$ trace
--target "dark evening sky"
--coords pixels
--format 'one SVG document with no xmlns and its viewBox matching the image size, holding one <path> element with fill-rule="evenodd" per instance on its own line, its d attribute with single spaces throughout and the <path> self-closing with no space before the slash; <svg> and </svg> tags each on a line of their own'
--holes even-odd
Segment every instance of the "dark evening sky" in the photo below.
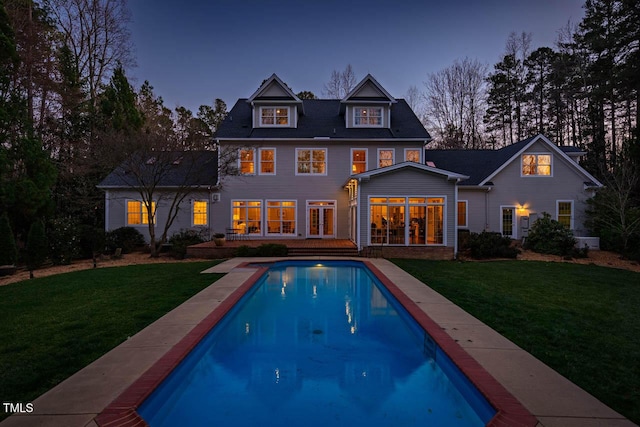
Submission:
<svg viewBox="0 0 640 427">
<path fill-rule="evenodd" d="M 137 67 L 128 73 L 136 88 L 146 79 L 154 86 L 156 95 L 162 96 L 167 107 L 185 106 L 195 112 L 200 104 L 212 105 L 214 98 L 221 98 L 231 107 L 239 97 L 249 97 L 263 80 L 275 72 L 296 92 L 308 89 L 322 98 L 322 89 L 334 69 L 341 71 L 350 62 L 359 80 L 370 72 L 393 96 L 403 97 L 411 84 L 421 90 L 428 74 L 450 66 L 455 59 L 477 59 L 491 67 L 500 60 L 510 31 L 533 33 L 532 50 L 542 46 L 554 46 L 558 31 L 570 21 L 575 25 L 583 18 L 582 0 L 452 0 L 448 1 L 314 0 L 191 0 L 183 2 L 160 0 L 134 0 L 129 3 L 132 14 L 131 32 L 136 51 Z"/>
</svg>

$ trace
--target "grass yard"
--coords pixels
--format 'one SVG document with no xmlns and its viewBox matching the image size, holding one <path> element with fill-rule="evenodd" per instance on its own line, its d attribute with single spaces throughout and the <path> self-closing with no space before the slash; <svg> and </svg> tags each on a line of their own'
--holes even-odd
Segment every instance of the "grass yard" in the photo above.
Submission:
<svg viewBox="0 0 640 427">
<path fill-rule="evenodd" d="M 640 273 L 588 265 L 521 261 L 465 262 L 409 260 L 392 260 L 399 266 L 502 334 L 611 407 L 636 423 L 640 423 Z"/>
<path fill-rule="evenodd" d="M 136 265 L 132 266 L 81 271 L 35 279 L 0 287 L 0 391 L 0 399 L 4 402 L 29 402 L 121 343 L 222 276 L 218 274 L 199 274 L 203 270 L 213 265 L 216 261 L 202 262 Z M 2 411 L 0 420 L 8 416 Z"/>
</svg>

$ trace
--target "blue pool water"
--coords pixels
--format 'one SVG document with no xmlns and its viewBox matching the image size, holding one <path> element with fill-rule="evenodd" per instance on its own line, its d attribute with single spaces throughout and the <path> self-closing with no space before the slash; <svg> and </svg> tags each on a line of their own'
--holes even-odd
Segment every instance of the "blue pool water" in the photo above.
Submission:
<svg viewBox="0 0 640 427">
<path fill-rule="evenodd" d="M 362 264 L 355 262 L 323 262 L 321 266 L 312 263 L 287 262 L 274 264 L 265 275 L 183 361 L 137 410 L 151 427 L 216 425 L 221 426 L 413 426 L 482 426 L 490 420 L 496 412 L 425 334 L 421 328 Z"/>
</svg>

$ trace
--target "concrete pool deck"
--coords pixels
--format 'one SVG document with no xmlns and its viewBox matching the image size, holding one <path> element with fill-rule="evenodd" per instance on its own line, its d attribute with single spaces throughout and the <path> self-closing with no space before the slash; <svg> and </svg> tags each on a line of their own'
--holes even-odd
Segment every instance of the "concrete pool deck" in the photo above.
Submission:
<svg viewBox="0 0 640 427">
<path fill-rule="evenodd" d="M 222 278 L 120 345 L 33 401 L 34 412 L 30 414 L 15 414 L 1 423 L 2 427 L 24 426 L 51 427 L 97 427 L 94 418 L 207 316 L 242 284 L 255 273 L 255 269 L 240 266 L 247 262 L 257 263 L 273 261 L 280 258 L 234 258 L 208 269 L 205 273 L 227 273 Z M 635 425 L 553 370 L 389 261 L 382 259 L 367 259 L 394 283 L 531 412 L 543 427 L 604 426 L 619 427 Z M 326 260 L 332 257 L 290 257 L 285 260 L 299 259 Z M 360 261 L 364 258 L 335 258 Z"/>
</svg>

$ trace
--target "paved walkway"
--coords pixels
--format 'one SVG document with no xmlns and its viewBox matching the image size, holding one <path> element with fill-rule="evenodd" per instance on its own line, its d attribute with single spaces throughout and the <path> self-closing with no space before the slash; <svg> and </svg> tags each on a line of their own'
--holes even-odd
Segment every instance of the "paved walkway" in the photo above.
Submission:
<svg viewBox="0 0 640 427">
<path fill-rule="evenodd" d="M 13 416 L 1 423 L 1 427 L 97 427 L 93 419 L 134 381 L 168 351 L 254 272 L 253 268 L 237 267 L 244 262 L 272 261 L 272 258 L 235 258 L 208 269 L 207 273 L 228 273 L 219 280 L 102 357 L 33 401 L 34 413 Z M 369 260 L 414 301 L 531 412 L 539 421 L 539 427 L 626 427 L 635 425 L 499 334 L 387 260 L 381 259 Z M 302 259 L 327 259 L 327 257 L 305 257 Z"/>
</svg>

